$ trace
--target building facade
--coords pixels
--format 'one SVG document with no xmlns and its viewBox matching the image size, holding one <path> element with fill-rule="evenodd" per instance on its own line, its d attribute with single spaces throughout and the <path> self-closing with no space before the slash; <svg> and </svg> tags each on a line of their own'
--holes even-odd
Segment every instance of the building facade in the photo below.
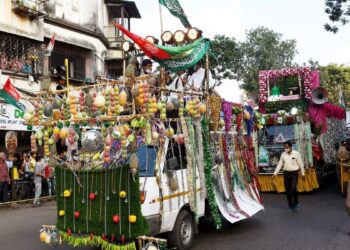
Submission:
<svg viewBox="0 0 350 250">
<path fill-rule="evenodd" d="M 139 11 L 133 1 L 110 0 L 97 0 L 93 1 L 79 0 L 1 0 L 0 5 L 0 89 L 9 76 L 12 83 L 24 99 L 21 101 L 25 108 L 32 108 L 25 98 L 33 96 L 35 92 L 49 89 L 53 90 L 66 88 L 66 74 L 64 64 L 64 60 L 68 58 L 69 66 L 68 74 L 71 85 L 93 84 L 98 77 L 110 77 L 115 78 L 121 75 L 123 62 L 122 53 L 120 48 L 123 38 L 112 22 L 121 23 L 130 30 L 132 18 L 141 18 Z M 28 128 L 23 125 L 22 112 L 0 100 L 0 141 L 4 140 L 6 131 L 13 130 L 21 132 L 25 141 L 24 146 L 29 139 L 30 132 L 26 132 Z M 48 43 L 55 33 L 55 45 L 53 50 L 49 55 L 46 50 Z"/>
</svg>

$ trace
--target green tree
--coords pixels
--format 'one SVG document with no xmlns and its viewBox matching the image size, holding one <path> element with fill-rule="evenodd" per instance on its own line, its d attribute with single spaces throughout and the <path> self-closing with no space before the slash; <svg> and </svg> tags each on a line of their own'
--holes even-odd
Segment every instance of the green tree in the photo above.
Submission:
<svg viewBox="0 0 350 250">
<path fill-rule="evenodd" d="M 325 13 L 327 13 L 329 19 L 332 23 L 332 25 L 328 23 L 325 24 L 324 27 L 326 30 L 334 33 L 337 33 L 339 29 L 339 26 L 342 26 L 346 24 L 350 21 L 350 4 L 349 6 L 350 1 L 348 0 L 326 0 L 325 3 Z"/>
<path fill-rule="evenodd" d="M 329 101 L 337 105 L 339 104 L 339 87 L 341 87 L 343 92 L 344 98 L 345 100 L 349 100 L 350 96 L 350 67 L 346 67 L 342 65 L 331 64 L 326 66 L 320 66 L 319 68 L 320 74 L 320 78 L 321 86 L 327 89 L 329 96 Z"/>
<path fill-rule="evenodd" d="M 238 68 L 240 64 L 239 62 L 242 56 L 239 48 L 239 44 L 235 38 L 231 38 L 224 35 L 216 35 L 212 41 L 212 50 L 214 55 L 211 58 L 211 71 L 214 78 L 219 80 L 226 79 L 233 79 L 237 78 Z"/>
<path fill-rule="evenodd" d="M 246 35 L 246 41 L 240 44 L 240 52 L 243 56 L 241 60 L 241 64 L 238 68 L 238 78 L 243 81 L 243 89 L 249 93 L 257 93 L 259 88 L 258 81 L 258 75 L 260 70 L 279 69 L 292 66 L 294 57 L 297 53 L 296 46 L 296 40 L 282 40 L 282 34 L 275 32 L 265 27 L 259 27 L 254 29 L 249 30 Z"/>
</svg>

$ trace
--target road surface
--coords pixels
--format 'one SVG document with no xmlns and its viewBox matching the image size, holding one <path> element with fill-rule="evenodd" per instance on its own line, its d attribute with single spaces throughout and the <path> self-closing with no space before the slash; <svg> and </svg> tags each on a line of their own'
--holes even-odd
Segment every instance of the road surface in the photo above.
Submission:
<svg viewBox="0 0 350 250">
<path fill-rule="evenodd" d="M 283 194 L 263 194 L 266 211 L 260 213 L 252 218 L 233 225 L 225 225 L 223 229 L 218 231 L 203 223 L 200 227 L 200 232 L 195 238 L 194 250 L 216 249 L 225 250 L 233 249 L 280 250 L 298 249 L 309 250 L 350 250 L 350 236 L 346 235 L 350 228 L 350 218 L 345 212 L 344 199 L 335 187 L 331 187 L 300 196 L 301 210 L 297 213 L 289 212 L 286 208 L 286 201 Z M 15 209 L 0 209 L 0 228 L 1 250 L 22 250 L 55 249 L 39 242 L 39 230 L 41 224 L 54 224 L 56 215 L 55 201 L 44 203 L 41 208 L 33 208 L 29 205 L 23 205 Z M 58 250 L 71 250 L 76 248 L 68 246 L 61 246 Z M 91 250 L 95 248 L 80 248 L 86 250 Z"/>
</svg>

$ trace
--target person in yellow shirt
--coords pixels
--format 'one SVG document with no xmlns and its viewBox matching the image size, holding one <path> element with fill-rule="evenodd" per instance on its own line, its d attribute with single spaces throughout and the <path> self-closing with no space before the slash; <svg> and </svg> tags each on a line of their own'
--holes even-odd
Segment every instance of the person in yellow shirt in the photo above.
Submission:
<svg viewBox="0 0 350 250">
<path fill-rule="evenodd" d="M 282 168 L 283 172 L 285 189 L 286 190 L 286 194 L 289 207 L 289 210 L 295 212 L 299 210 L 298 191 L 297 192 L 298 176 L 300 170 L 303 177 L 303 179 L 305 175 L 304 164 L 302 160 L 301 156 L 299 152 L 292 149 L 292 143 L 288 140 L 284 145 L 285 152 L 282 153 L 278 164 L 273 175 L 274 179 Z"/>
<path fill-rule="evenodd" d="M 36 153 L 33 153 L 31 156 L 30 161 L 30 165 L 29 172 L 32 174 L 30 175 L 34 175 L 35 170 L 36 160 L 35 161 L 36 157 Z"/>
</svg>

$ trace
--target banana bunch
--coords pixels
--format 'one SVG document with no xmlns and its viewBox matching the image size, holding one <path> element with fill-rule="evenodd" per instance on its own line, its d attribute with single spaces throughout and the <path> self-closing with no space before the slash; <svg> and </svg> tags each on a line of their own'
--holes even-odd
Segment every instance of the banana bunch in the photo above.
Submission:
<svg viewBox="0 0 350 250">
<path fill-rule="evenodd" d="M 139 118 L 141 119 L 135 118 L 131 121 L 131 127 L 136 128 L 143 128 L 145 127 L 147 123 L 147 119 L 146 119 L 143 117 Z"/>
</svg>

